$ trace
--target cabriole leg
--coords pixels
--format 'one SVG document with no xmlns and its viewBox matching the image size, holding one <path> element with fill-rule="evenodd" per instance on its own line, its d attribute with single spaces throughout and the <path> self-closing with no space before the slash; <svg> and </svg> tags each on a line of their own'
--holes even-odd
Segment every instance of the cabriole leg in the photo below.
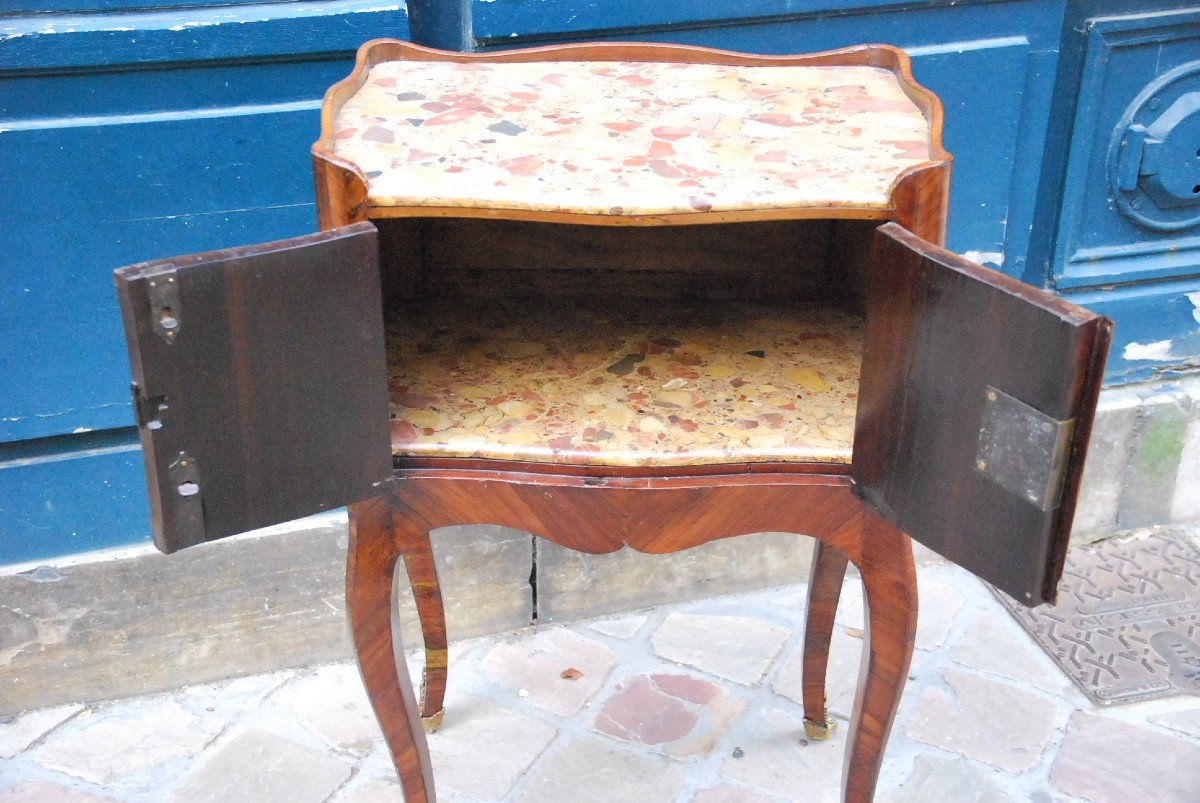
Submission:
<svg viewBox="0 0 1200 803">
<path fill-rule="evenodd" d="M 397 520 L 395 538 L 400 549 L 413 593 L 423 637 L 425 662 L 421 687 L 421 710 L 422 723 L 427 731 L 435 731 L 441 724 L 444 713 L 444 697 L 447 680 L 448 653 L 445 613 L 428 530 Z"/>
<path fill-rule="evenodd" d="M 410 803 L 423 803 L 434 800 L 435 794 L 429 752 L 403 654 L 403 647 L 396 625 L 394 582 L 396 564 L 399 553 L 393 535 L 392 501 L 390 495 L 376 498 L 351 506 L 346 589 L 347 611 L 357 658 L 367 693 L 391 753 L 406 800 Z"/>
<path fill-rule="evenodd" d="M 844 798 L 847 803 L 865 803 L 873 798 L 884 750 L 907 677 L 913 650 L 917 617 L 917 592 L 915 571 L 909 537 L 864 507 L 860 571 L 863 583 L 865 623 L 860 674 L 849 733 L 843 783 Z"/>
<path fill-rule="evenodd" d="M 826 681 L 830 644 L 838 602 L 847 565 L 847 557 L 839 550 L 818 539 L 815 546 L 810 572 L 803 653 L 803 672 L 802 679 L 804 710 L 804 725 L 807 737 L 813 740 L 826 740 L 833 731 L 834 723 L 826 711 Z"/>
</svg>

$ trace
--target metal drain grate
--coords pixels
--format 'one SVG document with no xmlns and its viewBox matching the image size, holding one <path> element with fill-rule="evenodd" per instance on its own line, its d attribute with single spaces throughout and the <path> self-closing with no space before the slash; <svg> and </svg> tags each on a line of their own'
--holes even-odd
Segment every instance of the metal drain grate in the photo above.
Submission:
<svg viewBox="0 0 1200 803">
<path fill-rule="evenodd" d="M 1028 609 L 997 592 L 996 596 L 1090 700 L 1102 705 L 1124 704 L 1181 694 L 1200 694 L 1200 554 L 1182 535 L 1173 540 L 1169 534 L 1157 534 L 1070 550 L 1057 604 Z"/>
</svg>

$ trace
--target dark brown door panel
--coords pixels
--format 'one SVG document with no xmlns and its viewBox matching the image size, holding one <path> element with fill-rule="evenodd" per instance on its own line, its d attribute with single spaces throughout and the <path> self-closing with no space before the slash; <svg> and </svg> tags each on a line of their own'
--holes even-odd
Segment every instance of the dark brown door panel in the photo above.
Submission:
<svg viewBox="0 0 1200 803">
<path fill-rule="evenodd" d="M 299 238 L 134 265 L 117 271 L 115 279 L 130 354 L 136 411 L 145 459 L 156 545 L 166 552 L 344 505 L 370 496 L 391 474 L 388 422 L 387 378 L 375 228 L 363 223 Z"/>
<path fill-rule="evenodd" d="M 931 245 L 894 223 L 878 229 L 869 266 L 864 353 L 852 469 L 861 495 L 908 535 L 1029 605 L 1053 599 L 1062 567 L 1087 443 L 1111 333 L 1110 320 Z"/>
</svg>

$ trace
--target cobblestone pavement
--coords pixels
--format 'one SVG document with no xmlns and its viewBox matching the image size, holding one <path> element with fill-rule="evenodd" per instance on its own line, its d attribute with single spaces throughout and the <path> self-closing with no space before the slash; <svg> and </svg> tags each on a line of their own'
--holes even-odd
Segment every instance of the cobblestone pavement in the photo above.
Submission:
<svg viewBox="0 0 1200 803">
<path fill-rule="evenodd" d="M 509 635 L 461 642 L 452 647 L 446 723 L 430 740 L 439 795 L 442 800 L 755 802 L 836 800 L 861 639 L 862 609 L 858 580 L 848 578 L 832 649 L 829 704 L 841 725 L 830 742 L 803 742 L 800 674 L 805 588 L 799 585 L 563 625 L 545 624 Z M 1107 710 L 1091 705 L 1031 642 L 979 582 L 952 566 L 934 565 L 919 569 L 922 611 L 911 677 L 885 759 L 878 799 L 887 803 L 939 801 L 1200 801 L 1200 698 L 1180 697 Z M 97 702 L 32 712 L 0 725 L 0 801 L 253 801 L 257 803 L 344 803 L 399 799 L 399 789 L 353 663 L 266 674 L 117 702 Z"/>
</svg>

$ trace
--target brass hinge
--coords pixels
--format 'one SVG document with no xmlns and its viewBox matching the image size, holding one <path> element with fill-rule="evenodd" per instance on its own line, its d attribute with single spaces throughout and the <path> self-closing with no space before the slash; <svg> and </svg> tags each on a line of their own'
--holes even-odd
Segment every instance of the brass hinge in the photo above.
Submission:
<svg viewBox="0 0 1200 803">
<path fill-rule="evenodd" d="M 1006 490 L 1045 511 L 1052 510 L 1060 504 L 1075 419 L 1060 421 L 991 386 L 987 386 L 975 460 L 976 471 Z"/>
</svg>

